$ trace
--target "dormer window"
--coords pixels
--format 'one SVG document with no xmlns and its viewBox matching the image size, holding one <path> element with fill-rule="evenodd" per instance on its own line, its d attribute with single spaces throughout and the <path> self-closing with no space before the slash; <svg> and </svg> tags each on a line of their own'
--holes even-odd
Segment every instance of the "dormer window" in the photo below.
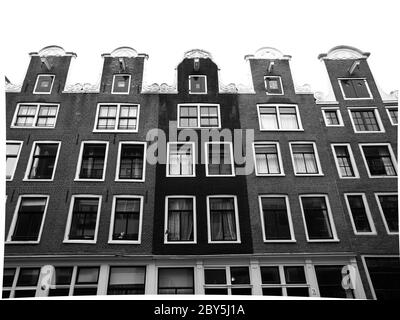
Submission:
<svg viewBox="0 0 400 320">
<path fill-rule="evenodd" d="M 366 79 L 364 78 L 349 78 L 345 79 L 341 78 L 343 79 L 339 79 L 340 88 L 341 88 L 343 96 L 345 100 L 371 99 L 372 99 L 372 96 Z"/>
<path fill-rule="evenodd" d="M 189 93 L 192 94 L 207 94 L 207 77 L 204 75 L 190 75 L 189 78 Z"/>
<path fill-rule="evenodd" d="M 268 95 L 282 95 L 284 94 L 283 90 L 282 81 L 280 76 L 265 76 L 264 79 L 265 83 L 266 93 Z"/>
<path fill-rule="evenodd" d="M 53 85 L 55 76 L 53 75 L 38 75 L 33 93 L 36 94 L 51 94 L 51 92 Z"/>
<path fill-rule="evenodd" d="M 130 75 L 124 74 L 117 74 L 119 75 L 114 75 L 113 79 L 112 90 L 111 94 L 129 94 L 130 89 L 131 77 Z"/>
</svg>

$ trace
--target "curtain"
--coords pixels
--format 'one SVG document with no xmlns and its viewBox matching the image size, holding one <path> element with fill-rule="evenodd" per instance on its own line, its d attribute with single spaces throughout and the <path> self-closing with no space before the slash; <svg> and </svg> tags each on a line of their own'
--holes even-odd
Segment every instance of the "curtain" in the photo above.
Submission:
<svg viewBox="0 0 400 320">
<path fill-rule="evenodd" d="M 274 129 L 278 129 L 278 123 L 277 119 L 276 114 L 263 114 L 259 117 L 261 117 L 261 128 L 263 129 L 267 129 L 271 130 Z"/>
<path fill-rule="evenodd" d="M 281 129 L 285 129 L 289 130 L 294 129 L 298 129 L 297 116 L 294 114 L 281 114 L 280 117 L 281 125 Z"/>
<path fill-rule="evenodd" d="M 234 211 L 234 203 L 232 198 L 223 198 L 219 199 L 210 199 L 211 219 L 211 224 L 212 240 L 223 240 L 227 241 L 232 240 L 236 240 L 236 225 Z"/>
<path fill-rule="evenodd" d="M 193 236 L 193 206 L 192 199 L 170 199 L 168 206 L 169 213 L 168 220 L 168 240 L 173 241 L 179 241 L 192 240 Z"/>
<path fill-rule="evenodd" d="M 304 157 L 306 169 L 307 174 L 308 173 L 317 173 L 318 171 L 316 165 L 315 157 L 314 154 L 305 154 Z"/>
</svg>

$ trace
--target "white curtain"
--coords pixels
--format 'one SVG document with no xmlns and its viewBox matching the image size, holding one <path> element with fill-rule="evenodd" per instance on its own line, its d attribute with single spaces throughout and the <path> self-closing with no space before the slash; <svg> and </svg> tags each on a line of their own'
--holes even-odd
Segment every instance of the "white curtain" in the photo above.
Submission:
<svg viewBox="0 0 400 320">
<path fill-rule="evenodd" d="M 192 199 L 169 199 L 168 210 L 169 210 L 168 223 L 168 240 L 173 241 L 187 241 L 193 239 L 193 208 Z"/>
</svg>

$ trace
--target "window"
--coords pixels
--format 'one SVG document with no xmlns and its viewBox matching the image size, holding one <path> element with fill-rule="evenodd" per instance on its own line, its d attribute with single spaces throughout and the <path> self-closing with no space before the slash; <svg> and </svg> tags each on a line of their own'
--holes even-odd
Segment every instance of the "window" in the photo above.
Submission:
<svg viewBox="0 0 400 320">
<path fill-rule="evenodd" d="M 198 105 L 194 104 L 178 104 L 178 128 L 220 128 L 221 125 L 220 116 L 219 104 L 202 104 Z"/>
<path fill-rule="evenodd" d="M 373 222 L 368 204 L 366 199 L 365 194 L 359 193 L 360 194 L 354 193 L 348 193 L 350 194 L 345 194 L 345 198 L 347 207 L 350 217 L 354 232 L 359 235 L 368 234 L 376 234 L 376 231 Z"/>
<path fill-rule="evenodd" d="M 290 142 L 290 146 L 292 159 L 294 170 L 295 175 L 323 175 L 318 155 L 316 151 L 316 144 L 313 142 Z"/>
<path fill-rule="evenodd" d="M 279 265 L 281 266 L 261 266 L 260 269 L 261 272 L 262 290 L 264 296 L 298 296 L 309 297 L 309 286 L 306 279 L 304 268 L 304 266 L 292 266 L 294 265 L 285 266 Z"/>
<path fill-rule="evenodd" d="M 35 296 L 40 272 L 40 268 L 20 268 L 19 271 L 16 287 L 14 293 L 14 298 L 36 297 Z"/>
<path fill-rule="evenodd" d="M 74 296 L 97 295 L 97 289 L 99 274 L 99 267 L 77 267 L 77 273 L 76 280 L 73 293 Z"/>
<path fill-rule="evenodd" d="M 77 172 L 75 180 L 104 181 L 106 166 L 107 162 L 106 162 L 108 151 L 108 142 L 84 141 L 81 145 L 79 160 L 77 168 Z"/>
<path fill-rule="evenodd" d="M 354 131 L 354 132 L 358 133 L 377 132 L 384 132 L 383 126 L 381 122 L 377 108 L 364 108 L 360 109 L 354 108 L 349 108 L 350 116 Z"/>
<path fill-rule="evenodd" d="M 359 174 L 357 168 L 351 148 L 349 144 L 332 144 L 331 146 L 339 176 L 339 177 L 344 179 L 347 178 L 359 178 Z"/>
<path fill-rule="evenodd" d="M 167 155 L 168 153 L 166 169 L 167 167 L 167 177 L 195 177 L 195 146 L 194 142 L 178 143 L 180 142 L 169 142 L 167 145 Z"/>
<path fill-rule="evenodd" d="M 259 201 L 263 234 L 263 238 L 265 242 L 275 242 L 294 241 L 293 228 L 290 213 L 288 197 L 279 195 L 268 195 L 264 196 L 259 196 Z"/>
<path fill-rule="evenodd" d="M 19 158 L 22 147 L 23 142 L 21 141 L 7 141 L 6 144 L 6 180 L 10 181 L 13 180 L 15 172 Z"/>
<path fill-rule="evenodd" d="M 11 128 L 38 128 L 43 129 L 54 128 L 56 123 L 58 112 L 59 105 L 57 104 L 39 103 L 41 104 L 33 103 L 21 103 L 17 105 L 17 106 L 12 123 Z"/>
<path fill-rule="evenodd" d="M 99 104 L 97 108 L 96 118 L 94 132 L 138 132 L 139 114 L 140 109 L 140 105 L 136 104 Z"/>
<path fill-rule="evenodd" d="M 252 289 L 250 283 L 249 267 L 236 266 L 234 267 L 206 267 L 204 270 L 204 276 L 205 280 L 204 291 L 206 295 L 252 295 Z"/>
<path fill-rule="evenodd" d="M 143 206 L 143 196 L 128 196 L 120 195 L 118 196 L 114 196 L 113 203 L 113 208 L 111 220 L 109 243 L 141 243 L 141 230 Z"/>
<path fill-rule="evenodd" d="M 375 196 L 377 200 L 378 205 L 386 230 L 390 234 L 398 234 L 399 230 L 398 203 L 398 197 L 397 193 L 376 193 Z"/>
<path fill-rule="evenodd" d="M 386 107 L 386 111 L 389 117 L 390 121 L 392 125 L 398 125 L 398 107 L 396 106 L 392 106 L 394 107 Z"/>
<path fill-rule="evenodd" d="M 397 177 L 397 164 L 392 150 L 390 144 L 360 144 L 360 146 L 365 164 L 366 164 L 368 174 L 370 178 L 389 177 Z"/>
<path fill-rule="evenodd" d="M 131 266 L 123 267 L 110 267 L 110 271 L 107 295 L 116 295 L 139 294 L 145 294 L 145 286 L 146 268 L 144 267 Z"/>
<path fill-rule="evenodd" d="M 298 109 L 297 105 L 258 105 L 258 113 L 260 129 L 262 131 L 276 131 L 283 130 L 290 131 L 303 130 L 301 123 Z"/>
<path fill-rule="evenodd" d="M 33 93 L 36 94 L 51 94 L 52 89 L 55 77 L 54 75 L 48 75 L 44 74 L 42 75 L 38 75 L 37 78 L 35 85 L 35 87 Z"/>
<path fill-rule="evenodd" d="M 117 167 L 116 174 L 116 181 L 137 182 L 145 182 L 146 152 L 146 142 L 120 142 L 119 146 Z"/>
<path fill-rule="evenodd" d="M 113 76 L 112 90 L 111 94 L 129 94 L 131 81 L 131 75 L 123 74 L 118 74 Z"/>
<path fill-rule="evenodd" d="M 348 296 L 345 290 L 342 285 L 342 281 L 343 277 L 341 272 L 344 265 L 320 265 L 318 266 L 314 266 L 319 288 L 320 295 L 321 297 L 336 298 L 354 298 L 354 296 Z"/>
<path fill-rule="evenodd" d="M 10 296 L 12 289 L 14 281 L 15 274 L 16 272 L 16 268 L 4 268 L 3 271 L 3 284 L 2 295 L 2 299 L 10 298 Z"/>
<path fill-rule="evenodd" d="M 180 244 L 187 243 L 196 243 L 196 206 L 195 197 L 191 196 L 167 196 L 165 206 L 166 206 L 165 227 L 165 236 L 164 243 L 176 243 Z"/>
<path fill-rule="evenodd" d="M 266 93 L 268 95 L 282 95 L 284 94 L 283 90 L 282 81 L 280 76 L 265 76 L 264 79 L 265 83 Z"/>
<path fill-rule="evenodd" d="M 281 157 L 279 143 L 273 142 L 253 142 L 253 147 L 255 163 L 255 172 L 257 176 L 267 176 L 284 175 Z"/>
<path fill-rule="evenodd" d="M 97 238 L 97 227 L 100 214 L 101 201 L 102 197 L 100 196 L 88 195 L 76 196 L 72 196 L 66 231 L 64 242 L 75 242 L 80 243 L 82 242 L 95 243 Z"/>
<path fill-rule="evenodd" d="M 303 217 L 306 229 L 306 237 L 309 242 L 316 241 L 338 241 L 332 215 L 329 204 L 327 195 L 304 195 L 300 197 L 300 202 L 302 210 Z"/>
<path fill-rule="evenodd" d="M 233 156 L 233 151 L 232 142 L 205 142 L 206 154 L 206 176 L 210 177 L 215 176 L 234 176 L 235 172 Z"/>
<path fill-rule="evenodd" d="M 194 294 L 194 272 L 193 268 L 158 268 L 158 294 Z"/>
<path fill-rule="evenodd" d="M 189 93 L 192 94 L 206 94 L 207 92 L 207 77 L 204 75 L 190 75 L 189 78 Z"/>
<path fill-rule="evenodd" d="M 345 100 L 368 99 L 372 99 L 372 96 L 366 79 L 360 78 L 352 78 L 348 79 L 338 79 L 342 93 Z"/>
<path fill-rule="evenodd" d="M 7 240 L 9 242 L 29 242 L 38 243 L 40 239 L 48 203 L 48 196 L 36 195 L 25 195 L 19 197 L 12 223 L 11 224 L 10 231 Z"/>
<path fill-rule="evenodd" d="M 30 158 L 25 176 L 25 180 L 44 180 L 49 181 L 53 180 L 57 163 L 60 146 L 61 142 L 45 141 L 41 141 L 39 142 L 34 142 L 31 153 Z"/>
<path fill-rule="evenodd" d="M 338 126 L 344 126 L 344 125 L 339 108 L 323 108 L 322 110 L 324 118 L 325 124 L 327 126 L 333 127 Z"/>
<path fill-rule="evenodd" d="M 236 196 L 207 196 L 207 210 L 208 232 L 208 243 L 240 243 L 240 239 L 239 222 L 237 204 Z"/>
<path fill-rule="evenodd" d="M 49 291 L 49 296 L 67 296 L 72 295 L 71 288 L 71 282 L 73 274 L 73 267 L 55 267 L 55 288 L 50 288 Z"/>
</svg>

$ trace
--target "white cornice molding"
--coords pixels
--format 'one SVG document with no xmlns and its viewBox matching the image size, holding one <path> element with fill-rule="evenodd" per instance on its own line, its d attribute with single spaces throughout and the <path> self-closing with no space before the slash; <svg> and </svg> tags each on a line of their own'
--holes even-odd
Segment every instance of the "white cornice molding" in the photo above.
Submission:
<svg viewBox="0 0 400 320">
<path fill-rule="evenodd" d="M 339 104 L 338 100 L 337 102 L 333 94 L 333 92 L 327 93 L 327 94 L 320 91 L 314 93 L 315 103 L 318 104 Z"/>
<path fill-rule="evenodd" d="M 53 45 L 54 46 L 49 46 L 45 47 L 38 52 L 33 52 L 28 55 L 33 56 L 45 57 L 54 56 L 58 56 L 56 57 L 64 56 L 68 56 L 77 57 L 76 53 L 70 52 L 66 52 L 63 48 L 59 46 Z"/>
<path fill-rule="evenodd" d="M 295 93 L 298 94 L 313 94 L 314 92 L 312 90 L 310 85 L 309 84 L 297 85 L 295 83 Z"/>
<path fill-rule="evenodd" d="M 63 91 L 63 93 L 99 93 L 99 84 L 95 84 L 95 85 L 89 83 L 85 83 L 81 84 L 82 83 L 75 83 L 77 84 L 73 84 L 67 85 Z"/>
<path fill-rule="evenodd" d="M 380 86 L 378 85 L 377 85 L 379 93 L 380 93 L 381 98 L 384 103 L 398 103 L 398 90 L 392 91 L 389 94 L 382 90 Z"/>
<path fill-rule="evenodd" d="M 344 45 L 340 45 L 333 48 L 328 51 L 328 53 L 319 54 L 318 59 L 323 60 L 345 60 L 362 59 L 366 59 L 370 56 L 370 52 L 364 52 L 354 47 Z"/>
<path fill-rule="evenodd" d="M 143 53 L 139 53 L 134 49 L 130 47 L 124 46 L 125 47 L 121 47 L 117 48 L 110 53 L 105 53 L 100 56 L 105 57 L 109 57 L 116 58 L 123 57 L 130 58 L 143 57 L 147 59 L 148 59 L 148 55 Z"/>
<path fill-rule="evenodd" d="M 275 48 L 271 47 L 263 47 L 259 49 L 253 54 L 244 56 L 245 60 L 252 59 L 261 59 L 280 60 L 290 60 L 292 56 L 288 55 L 285 55 L 279 50 Z"/>
<path fill-rule="evenodd" d="M 211 53 L 205 50 L 201 49 L 192 49 L 185 52 L 184 55 L 183 59 L 189 59 L 200 58 L 207 59 L 207 58 L 212 60 L 212 56 Z"/>
<path fill-rule="evenodd" d="M 146 94 L 177 94 L 178 92 L 176 86 L 172 86 L 165 83 L 163 83 L 160 85 L 156 83 L 154 83 L 150 85 L 143 85 L 142 88 L 141 93 Z"/>
<path fill-rule="evenodd" d="M 22 86 L 22 84 L 14 84 L 10 82 L 7 82 L 6 80 L 5 87 L 5 92 L 21 92 Z"/>
</svg>

